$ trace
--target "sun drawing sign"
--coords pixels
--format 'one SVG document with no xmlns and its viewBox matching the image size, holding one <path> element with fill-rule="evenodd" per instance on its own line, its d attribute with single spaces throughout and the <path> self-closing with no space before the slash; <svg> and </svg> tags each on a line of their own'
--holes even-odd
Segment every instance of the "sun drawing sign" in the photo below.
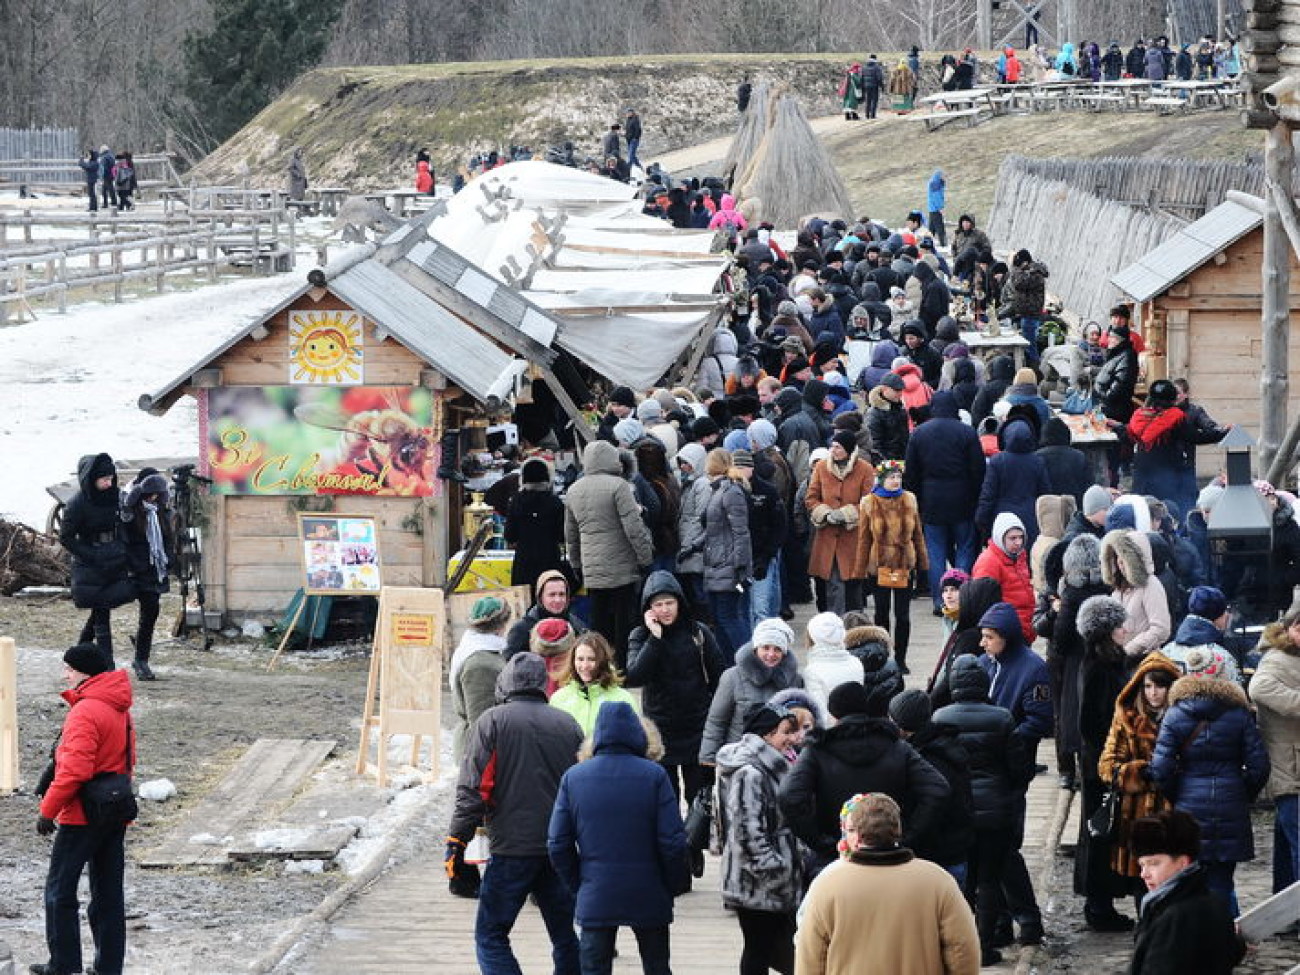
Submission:
<svg viewBox="0 0 1300 975">
<path fill-rule="evenodd" d="M 364 370 L 361 316 L 355 312 L 342 310 L 318 311 L 290 310 L 289 315 L 289 382 L 294 385 L 355 385 L 363 382 Z"/>
</svg>

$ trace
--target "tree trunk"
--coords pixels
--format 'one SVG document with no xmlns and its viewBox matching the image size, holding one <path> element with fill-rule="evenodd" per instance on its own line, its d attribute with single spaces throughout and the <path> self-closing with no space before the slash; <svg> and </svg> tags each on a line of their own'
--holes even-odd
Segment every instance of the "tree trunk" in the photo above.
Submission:
<svg viewBox="0 0 1300 975">
<path fill-rule="evenodd" d="M 1286 431 L 1289 384 L 1288 375 L 1289 294 L 1291 250 L 1276 199 L 1270 191 L 1265 197 L 1262 279 L 1262 371 L 1260 383 L 1261 402 L 1260 469 L 1266 470 L 1270 468 Z M 1265 180 L 1290 191 L 1294 161 L 1291 127 L 1283 121 L 1267 130 L 1265 144 Z"/>
</svg>

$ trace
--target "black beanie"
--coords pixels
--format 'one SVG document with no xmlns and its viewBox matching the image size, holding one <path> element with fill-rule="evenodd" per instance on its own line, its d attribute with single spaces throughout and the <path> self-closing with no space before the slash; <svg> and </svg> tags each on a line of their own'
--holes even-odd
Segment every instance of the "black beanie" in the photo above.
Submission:
<svg viewBox="0 0 1300 975">
<path fill-rule="evenodd" d="M 840 430 L 831 437 L 832 442 L 841 446 L 851 458 L 857 446 L 857 437 L 852 431 L 846 430 Z"/>
<path fill-rule="evenodd" d="M 610 403 L 624 406 L 628 408 L 635 409 L 637 405 L 633 391 L 628 386 L 616 386 L 611 392 L 609 399 Z"/>
<path fill-rule="evenodd" d="M 520 475 L 521 484 L 548 484 L 551 480 L 550 470 L 546 462 L 539 458 L 531 458 L 523 464 Z"/>
<path fill-rule="evenodd" d="M 748 715 L 744 725 L 744 732 L 762 737 L 769 733 L 790 717 L 789 711 L 782 707 L 776 707 L 767 703 L 755 707 Z"/>
<path fill-rule="evenodd" d="M 918 689 L 909 689 L 895 696 L 890 702 L 888 708 L 889 716 L 899 728 L 913 734 L 926 726 L 931 716 L 931 706 L 928 694 Z"/>
<path fill-rule="evenodd" d="M 63 658 L 64 663 L 76 671 L 91 677 L 98 675 L 112 669 L 106 654 L 95 643 L 80 643 L 68 649 Z"/>
<path fill-rule="evenodd" d="M 828 709 L 831 715 L 838 720 L 854 714 L 868 714 L 871 709 L 871 703 L 865 687 L 859 681 L 848 681 L 832 688 L 828 700 Z"/>
</svg>

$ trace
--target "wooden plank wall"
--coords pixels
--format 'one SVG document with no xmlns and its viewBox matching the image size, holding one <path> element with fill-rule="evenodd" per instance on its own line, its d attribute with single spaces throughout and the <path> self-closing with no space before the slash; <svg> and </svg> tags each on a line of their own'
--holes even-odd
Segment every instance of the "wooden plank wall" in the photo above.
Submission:
<svg viewBox="0 0 1300 975">
<path fill-rule="evenodd" d="M 297 508 L 291 496 L 228 496 L 218 499 L 206 545 L 205 569 L 209 608 L 235 614 L 281 612 L 295 591 L 303 585 L 303 571 L 297 540 Z M 433 564 L 426 556 L 426 544 L 436 547 L 435 537 L 444 519 L 430 516 L 426 504 L 441 508 L 444 499 L 338 496 L 333 511 L 374 516 L 377 520 L 384 585 L 415 586 L 428 585 Z M 222 386 L 275 386 L 289 383 L 288 310 L 344 310 L 350 306 L 326 290 L 312 291 L 264 323 L 267 331 L 260 339 L 246 337 L 209 365 L 220 369 Z M 390 337 L 377 343 L 372 321 L 365 321 L 364 380 L 366 385 L 418 385 L 428 364 Z M 413 530 L 420 523 L 423 534 Z"/>
<path fill-rule="evenodd" d="M 1149 378 L 1188 378 L 1194 401 L 1202 404 L 1219 423 L 1240 423 L 1257 439 L 1260 431 L 1261 273 L 1263 232 L 1260 228 L 1225 249 L 1221 262 L 1209 261 L 1152 303 L 1155 311 L 1150 337 L 1153 345 L 1163 349 L 1166 334 L 1173 336 L 1180 320 L 1185 322 L 1187 337 L 1185 343 L 1169 342 L 1169 361 L 1153 360 Z M 1202 478 L 1214 475 L 1222 464 L 1223 452 L 1211 446 L 1198 449 L 1198 473 Z M 1300 265 L 1292 252 L 1291 307 L 1293 315 L 1300 314 Z M 1289 352 L 1289 373 L 1300 378 L 1300 341 L 1292 340 Z M 1291 416 L 1300 415 L 1300 382 L 1292 381 L 1289 406 Z"/>
</svg>

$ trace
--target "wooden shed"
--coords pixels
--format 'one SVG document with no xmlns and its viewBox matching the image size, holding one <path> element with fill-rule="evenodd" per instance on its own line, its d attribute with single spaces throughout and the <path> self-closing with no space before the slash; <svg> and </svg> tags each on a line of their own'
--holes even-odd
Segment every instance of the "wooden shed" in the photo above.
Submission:
<svg viewBox="0 0 1300 975">
<path fill-rule="evenodd" d="M 1187 378 L 1194 398 L 1220 423 L 1239 423 L 1258 437 L 1260 428 L 1261 324 L 1264 249 L 1263 200 L 1233 192 L 1229 199 L 1112 277 L 1111 281 L 1134 303 L 1135 321 L 1147 343 L 1145 374 L 1148 382 L 1158 378 Z M 1198 476 L 1214 475 L 1223 461 L 1222 453 L 1211 447 L 1198 450 Z M 1300 266 L 1291 252 L 1290 312 L 1300 311 Z M 1300 384 L 1291 384 L 1289 410 L 1294 417 L 1300 409 Z M 1300 371 L 1300 351 L 1293 342 L 1289 351 L 1289 373 Z"/>
<path fill-rule="evenodd" d="M 304 582 L 298 513 L 331 510 L 375 518 L 385 586 L 432 586 L 442 584 L 448 556 L 460 543 L 462 490 L 438 477 L 443 433 L 509 413 L 524 372 L 550 380 L 555 354 L 545 343 L 551 317 L 426 236 L 403 230 L 379 245 L 362 246 L 331 267 L 312 271 L 306 284 L 288 287 L 285 297 L 160 390 L 140 397 L 141 409 L 160 415 L 186 394 L 197 400 L 199 471 L 212 480 L 203 529 L 203 569 L 208 609 L 228 619 L 282 611 Z M 417 242 L 439 266 L 435 275 L 408 259 Z M 577 418 L 577 408 L 555 380 L 556 399 Z M 525 317 L 532 336 L 519 328 Z"/>
</svg>

